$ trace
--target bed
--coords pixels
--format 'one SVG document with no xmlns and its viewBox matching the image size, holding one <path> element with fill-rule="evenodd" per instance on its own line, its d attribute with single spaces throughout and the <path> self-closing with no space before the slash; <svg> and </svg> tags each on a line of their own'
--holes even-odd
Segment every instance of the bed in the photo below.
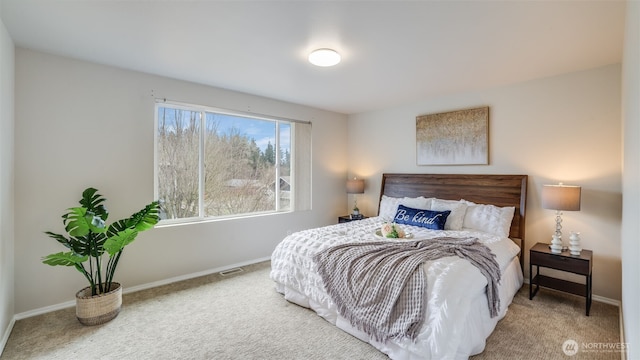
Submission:
<svg viewBox="0 0 640 360">
<path fill-rule="evenodd" d="M 525 244 L 525 219 L 527 175 L 393 174 L 384 173 L 382 177 L 379 208 L 377 216 L 355 221 L 301 231 L 289 235 L 278 244 L 271 257 L 271 278 L 275 281 L 276 289 L 288 301 L 313 310 L 321 317 L 350 334 L 372 345 L 393 359 L 465 359 L 484 350 L 486 339 L 494 329 L 498 321 L 505 316 L 509 305 L 523 282 L 523 265 L 522 250 Z M 339 248 L 382 246 L 388 248 L 413 244 L 430 244 L 454 239 L 472 241 L 492 254 L 494 267 L 499 267 L 499 281 L 493 281 L 476 262 L 457 256 L 445 256 L 426 260 L 412 276 L 424 277 L 424 287 L 419 288 L 424 297 L 421 309 L 421 320 L 410 336 L 396 336 L 382 337 L 368 326 L 354 319 L 359 312 L 346 313 L 344 299 L 338 296 L 327 276 L 326 267 L 343 261 L 328 261 L 324 255 Z M 433 229 L 412 221 L 399 225 L 395 224 L 405 211 L 431 214 L 435 220 L 438 215 L 447 219 Z M 383 224 L 394 224 L 404 232 L 407 238 L 395 239 L 385 238 Z M 361 290 L 373 294 L 387 290 L 385 286 Z M 348 279 L 352 274 L 340 276 Z"/>
</svg>

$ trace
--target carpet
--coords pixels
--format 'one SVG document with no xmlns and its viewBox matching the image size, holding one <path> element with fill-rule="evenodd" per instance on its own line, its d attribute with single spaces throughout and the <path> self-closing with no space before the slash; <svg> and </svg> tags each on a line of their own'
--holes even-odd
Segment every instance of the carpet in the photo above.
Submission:
<svg viewBox="0 0 640 360">
<path fill-rule="evenodd" d="M 32 359 L 298 359 L 388 359 L 384 355 L 371 346 L 339 330 L 311 311 L 288 302 L 274 290 L 274 284 L 269 278 L 270 262 L 265 262 L 243 267 L 244 271 L 226 276 L 214 274 L 124 295 L 122 310 L 118 317 L 106 324 L 89 327 L 81 325 L 75 317 L 75 308 L 70 308 L 16 321 L 0 360 Z M 584 316 L 584 299 L 542 289 L 532 302 L 528 298 L 528 287 L 524 286 L 517 295 L 505 319 L 499 322 L 495 331 L 488 340 L 485 351 L 471 359 L 568 359 L 562 350 L 562 342 L 572 338 L 579 346 L 597 343 L 619 343 L 618 308 L 610 305 L 594 302 L 589 317 Z M 573 359 L 620 359 L 620 352 L 589 349 L 580 349 Z"/>
</svg>

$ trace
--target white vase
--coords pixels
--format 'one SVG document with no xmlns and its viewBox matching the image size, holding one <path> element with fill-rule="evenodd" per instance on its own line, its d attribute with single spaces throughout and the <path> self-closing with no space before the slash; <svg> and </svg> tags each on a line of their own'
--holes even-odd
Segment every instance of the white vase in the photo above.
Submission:
<svg viewBox="0 0 640 360">
<path fill-rule="evenodd" d="M 562 242 L 560 236 L 554 234 L 552 237 L 551 246 L 550 244 L 551 251 L 552 253 L 556 253 L 557 254 L 562 252 Z"/>
<path fill-rule="evenodd" d="M 571 255 L 580 255 L 582 249 L 580 243 L 580 233 L 578 232 L 571 232 L 571 234 L 569 238 L 570 240 L 570 246 L 569 248 Z"/>
</svg>

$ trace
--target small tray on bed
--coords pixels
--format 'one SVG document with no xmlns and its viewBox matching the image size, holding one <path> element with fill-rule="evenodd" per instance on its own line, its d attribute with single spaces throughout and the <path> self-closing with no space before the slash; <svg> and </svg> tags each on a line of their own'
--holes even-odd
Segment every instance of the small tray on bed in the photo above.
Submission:
<svg viewBox="0 0 640 360">
<path fill-rule="evenodd" d="M 411 239 L 414 237 L 413 233 L 407 232 L 405 232 L 405 237 L 401 238 L 389 238 L 382 235 L 380 227 L 374 231 L 374 235 L 379 238 L 384 239 L 395 239 L 400 240 Z"/>
</svg>

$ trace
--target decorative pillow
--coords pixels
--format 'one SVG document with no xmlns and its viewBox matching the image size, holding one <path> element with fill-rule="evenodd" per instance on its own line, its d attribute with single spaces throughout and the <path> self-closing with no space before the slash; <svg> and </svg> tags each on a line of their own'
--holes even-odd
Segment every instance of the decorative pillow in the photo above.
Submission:
<svg viewBox="0 0 640 360">
<path fill-rule="evenodd" d="M 422 227 L 435 230 L 444 230 L 447 218 L 451 212 L 449 211 L 442 211 L 442 212 L 430 210 L 410 208 L 403 205 L 399 205 L 393 221 L 398 224 L 403 224 Z"/>
<path fill-rule="evenodd" d="M 467 201 L 467 208 L 463 223 L 463 228 L 478 230 L 503 237 L 508 237 L 511 224 L 515 211 L 515 207 L 499 207 L 492 205 L 475 204 Z"/>
<path fill-rule="evenodd" d="M 448 210 L 452 213 L 448 217 L 445 226 L 445 230 L 461 230 L 463 226 L 463 223 L 467 206 L 464 202 L 460 201 L 437 199 L 433 199 L 431 207 L 431 210 L 442 211 Z"/>
<path fill-rule="evenodd" d="M 383 195 L 380 202 L 379 212 L 379 216 L 386 220 L 391 221 L 395 215 L 399 204 L 401 204 L 410 207 L 420 209 L 429 209 L 431 205 L 432 198 L 426 198 L 422 197 L 412 198 L 407 197 L 401 198 L 390 197 L 385 195 Z"/>
</svg>

